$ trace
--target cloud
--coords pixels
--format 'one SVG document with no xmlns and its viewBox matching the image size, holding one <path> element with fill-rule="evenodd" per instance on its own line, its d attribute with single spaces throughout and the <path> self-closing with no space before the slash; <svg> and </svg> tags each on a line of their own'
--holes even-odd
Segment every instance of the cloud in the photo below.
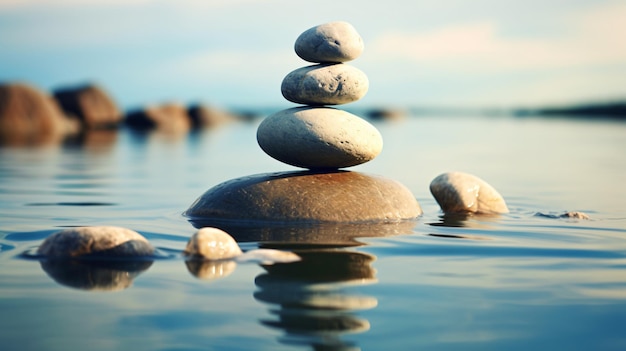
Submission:
<svg viewBox="0 0 626 351">
<path fill-rule="evenodd" d="M 559 35 L 536 37 L 518 37 L 504 36 L 502 26 L 497 21 L 486 21 L 469 23 L 440 28 L 431 31 L 405 32 L 390 31 L 382 34 L 374 39 L 367 49 L 370 54 L 378 60 L 394 60 L 414 64 L 423 64 L 459 73 L 477 74 L 488 72 L 530 70 L 620 64 L 626 63 L 626 48 L 621 37 L 626 31 L 626 3 L 611 3 L 584 12 L 567 15 L 560 21 L 564 29 Z"/>
<path fill-rule="evenodd" d="M 280 72 L 285 75 L 291 70 L 295 69 L 301 66 L 310 64 L 299 59 L 288 46 L 283 49 L 275 50 L 254 50 L 248 49 L 218 50 L 209 50 L 195 53 L 174 59 L 163 63 L 159 65 L 159 70 L 170 70 L 183 77 L 187 76 L 230 77 L 248 77 L 248 79 L 254 79 L 254 77 L 260 77 L 273 76 Z"/>
<path fill-rule="evenodd" d="M 89 6 L 99 6 L 104 5 L 109 6 L 132 5 L 143 5 L 155 1 L 153 0 L 91 0 L 87 1 L 81 0 L 0 0 L 0 10 L 15 9 L 22 9 L 42 7 L 58 7 Z"/>
<path fill-rule="evenodd" d="M 0 0 L 0 10 L 21 9 L 31 9 L 44 7 L 47 8 L 74 8 L 78 7 L 82 8 L 93 7 L 114 7 L 119 8 L 160 3 L 164 1 L 154 0 L 64 0 Z M 212 0 L 208 1 L 204 0 L 185 0 L 175 2 L 180 5 L 182 2 L 185 7 L 201 8 L 205 9 L 210 8 L 237 6 L 248 3 L 252 3 L 256 0 Z"/>
</svg>

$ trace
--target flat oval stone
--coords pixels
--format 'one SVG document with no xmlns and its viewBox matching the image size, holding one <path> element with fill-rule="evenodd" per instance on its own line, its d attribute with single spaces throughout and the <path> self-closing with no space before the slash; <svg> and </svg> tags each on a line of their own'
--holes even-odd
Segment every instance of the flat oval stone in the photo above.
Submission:
<svg viewBox="0 0 626 351">
<path fill-rule="evenodd" d="M 339 64 L 322 64 L 303 67 L 290 72 L 283 80 L 281 86 L 281 92 L 285 99 L 298 104 L 317 105 L 335 105 L 344 104 L 356 101 L 362 98 L 367 93 L 369 86 L 369 82 L 367 76 L 360 70 L 350 65 L 338 63 Z"/>
<path fill-rule="evenodd" d="M 337 21 L 319 25 L 311 28 L 302 33 L 296 40 L 294 47 L 296 54 L 304 60 L 317 63 L 332 62 L 345 62 L 353 60 L 360 56 L 364 48 L 363 40 L 356 30 L 351 24 L 341 21 Z"/>
<path fill-rule="evenodd" d="M 367 162 L 375 158 L 382 150 L 383 143 L 382 137 L 376 128 L 366 121 L 345 111 L 326 107 L 298 107 L 280 111 L 267 117 L 259 126 L 257 132 L 257 141 L 262 150 L 275 159 L 293 166 L 312 169 L 333 169 L 353 166 Z"/>
<path fill-rule="evenodd" d="M 421 215 L 422 211 L 417 201 L 409 189 L 397 181 L 381 177 L 355 172 L 342 171 L 321 173 L 317 172 L 290 172 L 266 173 L 229 180 L 210 189 L 197 199 L 184 214 L 193 222 L 210 221 L 232 221 L 268 224 L 272 223 L 369 222 L 393 222 L 415 218 Z"/>
<path fill-rule="evenodd" d="M 148 256 L 154 254 L 154 248 L 145 238 L 135 231 L 125 228 L 109 226 L 96 226 L 92 227 L 78 227 L 64 230 L 53 234 L 46 238 L 37 251 L 38 254 L 52 258 L 73 258 L 85 256 L 125 257 Z"/>
<path fill-rule="evenodd" d="M 229 234 L 217 228 L 208 227 L 206 228 L 202 228 L 193 235 L 189 240 L 183 254 L 189 256 L 211 260 L 220 260 L 233 258 L 242 254 L 242 252 L 237 243 Z"/>
<path fill-rule="evenodd" d="M 508 208 L 502 196 L 490 185 L 483 180 L 473 175 L 460 172 L 452 172 L 439 175 L 430 183 L 430 190 L 443 211 L 446 213 L 479 213 L 486 214 L 509 213 Z"/>
</svg>

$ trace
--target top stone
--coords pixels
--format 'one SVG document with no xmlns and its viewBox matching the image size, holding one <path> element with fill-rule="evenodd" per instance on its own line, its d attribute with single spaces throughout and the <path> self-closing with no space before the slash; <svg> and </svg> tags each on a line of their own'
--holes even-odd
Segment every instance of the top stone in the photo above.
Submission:
<svg viewBox="0 0 626 351">
<path fill-rule="evenodd" d="M 309 29 L 302 33 L 297 39 L 295 43 L 295 51 L 298 56 L 304 60 L 315 63 L 339 63 L 353 60 L 360 56 L 364 48 L 363 40 L 352 25 L 346 22 L 338 21 L 319 25 Z"/>
</svg>

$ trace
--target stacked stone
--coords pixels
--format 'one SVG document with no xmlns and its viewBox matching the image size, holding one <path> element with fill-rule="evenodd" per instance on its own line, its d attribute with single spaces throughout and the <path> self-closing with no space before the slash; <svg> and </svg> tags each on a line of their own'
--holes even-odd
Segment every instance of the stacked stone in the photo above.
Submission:
<svg viewBox="0 0 626 351">
<path fill-rule="evenodd" d="M 263 151 L 280 162 L 311 170 L 259 174 L 233 179 L 217 185 L 207 191 L 196 200 L 185 213 L 195 227 L 230 226 L 227 232 L 246 232 L 245 225 L 274 223 L 283 225 L 287 223 L 387 223 L 413 219 L 422 214 L 421 207 L 409 189 L 395 180 L 339 169 L 365 163 L 375 158 L 382 150 L 382 137 L 375 127 L 360 117 L 328 105 L 340 105 L 359 100 L 367 93 L 369 83 L 365 73 L 346 63 L 359 57 L 363 50 L 363 40 L 351 24 L 344 22 L 330 22 L 306 30 L 295 41 L 295 52 L 299 57 L 315 64 L 294 70 L 285 77 L 281 86 L 282 95 L 289 101 L 304 105 L 279 111 L 265 118 L 257 129 L 257 141 Z M 338 241 L 319 227 L 307 226 L 308 230 L 294 239 L 295 231 L 290 228 L 284 240 L 312 243 Z M 345 233 L 349 228 L 343 228 L 337 232 Z M 367 236 L 360 232 L 352 236 Z M 404 229 L 393 227 L 399 232 Z M 264 240 L 257 236 L 256 241 Z"/>
<path fill-rule="evenodd" d="M 366 75 L 360 70 L 346 63 L 359 57 L 364 49 L 363 40 L 351 24 L 344 22 L 331 22 L 310 28 L 298 37 L 294 46 L 296 54 L 304 60 L 315 64 L 297 69 L 289 73 L 282 82 L 281 91 L 284 98 L 294 103 L 306 105 L 280 111 L 269 116 L 260 124 L 257 133 L 257 139 L 260 147 L 270 156 L 286 164 L 309 169 L 335 169 L 353 166 L 367 162 L 375 158 L 382 150 L 382 137 L 376 128 L 358 116 L 339 109 L 328 107 L 328 105 L 340 105 L 360 100 L 367 92 L 369 83 Z"/>
</svg>

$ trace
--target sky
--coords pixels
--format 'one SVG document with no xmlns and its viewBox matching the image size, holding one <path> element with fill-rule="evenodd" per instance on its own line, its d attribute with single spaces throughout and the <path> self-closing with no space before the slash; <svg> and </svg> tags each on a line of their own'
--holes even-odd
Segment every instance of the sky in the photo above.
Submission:
<svg viewBox="0 0 626 351">
<path fill-rule="evenodd" d="M 125 109 L 166 102 L 192 103 L 200 102 L 227 107 L 255 107 L 292 106 L 280 93 L 281 80 L 291 71 L 310 64 L 298 58 L 293 50 L 294 41 L 302 32 L 315 25 L 338 20 L 350 22 L 363 37 L 365 49 L 361 57 L 349 63 L 362 70 L 369 77 L 370 87 L 367 95 L 352 106 L 479 107 L 502 108 L 573 104 L 626 99 L 626 0 L 387 0 L 383 1 L 339 0 L 300 1 L 286 0 L 0 0 L 0 82 L 26 82 L 47 91 L 88 82 L 99 84 Z"/>
</svg>

